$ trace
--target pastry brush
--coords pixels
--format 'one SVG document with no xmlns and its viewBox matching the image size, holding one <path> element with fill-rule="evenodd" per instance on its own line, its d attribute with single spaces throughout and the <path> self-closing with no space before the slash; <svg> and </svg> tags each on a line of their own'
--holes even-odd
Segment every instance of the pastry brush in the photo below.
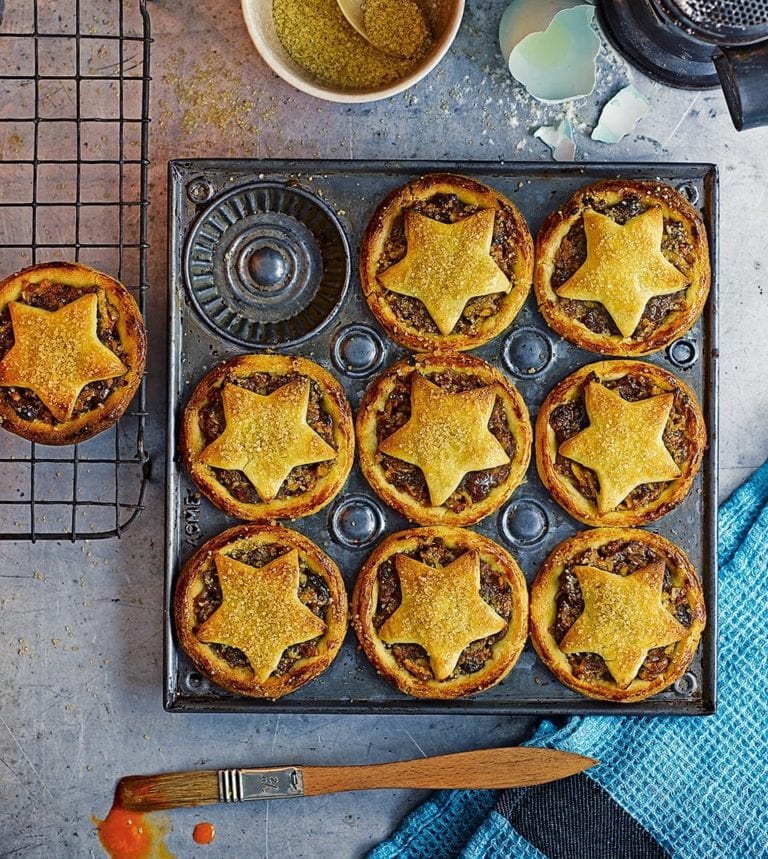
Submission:
<svg viewBox="0 0 768 859">
<path fill-rule="evenodd" d="M 472 751 L 389 763 L 352 766 L 293 766 L 176 772 L 145 776 L 126 776 L 118 783 L 115 803 L 127 810 L 148 811 L 220 803 L 317 795 L 343 791 L 402 788 L 477 788 L 492 789 L 528 786 L 556 780 L 577 773 L 599 762 L 591 758 L 552 749 L 521 747 L 510 747 Z"/>
</svg>

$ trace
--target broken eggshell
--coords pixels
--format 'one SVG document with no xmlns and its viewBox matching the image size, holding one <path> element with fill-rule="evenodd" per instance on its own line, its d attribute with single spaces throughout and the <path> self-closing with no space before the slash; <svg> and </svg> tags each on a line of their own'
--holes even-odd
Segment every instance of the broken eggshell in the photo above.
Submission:
<svg viewBox="0 0 768 859">
<path fill-rule="evenodd" d="M 633 130 L 638 121 L 644 117 L 650 110 L 650 104 L 647 98 L 633 86 L 629 85 L 617 92 L 604 106 L 601 112 L 598 123 L 591 135 L 592 139 L 598 141 L 606 143 L 617 143 Z"/>
<path fill-rule="evenodd" d="M 499 27 L 499 43 L 504 60 L 508 65 L 510 53 L 521 40 L 532 33 L 545 31 L 556 14 L 564 9 L 571 8 L 578 5 L 583 5 L 581 0 L 512 0 L 506 8 L 500 20 Z"/>
<path fill-rule="evenodd" d="M 534 131 L 534 136 L 542 140 L 552 151 L 553 161 L 572 161 L 575 157 L 575 146 L 572 127 L 568 119 L 563 119 L 557 126 L 543 126 Z"/>
<path fill-rule="evenodd" d="M 574 7 L 563 9 L 555 14 L 545 31 L 531 33 L 525 37 L 511 50 L 508 63 L 510 72 L 528 91 L 533 97 L 545 102 L 560 102 L 589 95 L 595 86 L 596 76 L 596 59 L 600 46 L 600 40 L 592 25 L 595 9 L 590 5 L 582 4 Z"/>
</svg>

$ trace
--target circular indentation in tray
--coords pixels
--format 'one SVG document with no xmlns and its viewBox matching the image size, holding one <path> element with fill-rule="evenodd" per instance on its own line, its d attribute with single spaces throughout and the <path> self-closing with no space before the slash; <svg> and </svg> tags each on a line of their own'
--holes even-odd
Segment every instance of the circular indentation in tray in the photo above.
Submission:
<svg viewBox="0 0 768 859">
<path fill-rule="evenodd" d="M 364 548 L 374 543 L 383 532 L 385 524 L 384 516 L 378 504 L 367 496 L 355 494 L 347 496 L 334 505 L 329 517 L 329 530 L 333 538 L 341 544 L 350 548 Z"/>
<path fill-rule="evenodd" d="M 686 672 L 674 683 L 672 689 L 679 695 L 685 697 L 693 695 L 698 690 L 698 681 L 695 675 L 691 672 Z"/>
<path fill-rule="evenodd" d="M 520 378 L 529 378 L 539 375 L 549 366 L 553 359 L 553 352 L 552 345 L 546 335 L 532 327 L 525 327 L 513 331 L 504 341 L 502 354 L 505 365 L 511 373 Z"/>
<path fill-rule="evenodd" d="M 692 367 L 698 359 L 698 347 L 695 341 L 685 338 L 681 338 L 672 342 L 667 348 L 667 355 L 671 363 L 677 367 L 682 369 L 686 369 Z"/>
<path fill-rule="evenodd" d="M 331 349 L 331 358 L 337 369 L 346 375 L 353 378 L 361 378 L 371 374 L 381 367 L 385 354 L 385 344 L 380 335 L 371 327 L 363 324 L 353 323 L 340 329 L 334 337 Z"/>
<path fill-rule="evenodd" d="M 692 205 L 696 205 L 699 201 L 699 192 L 696 186 L 693 182 L 688 181 L 680 183 L 676 186 L 676 190 L 682 194 Z"/>
<path fill-rule="evenodd" d="M 243 346 L 252 348 L 292 345 L 303 341 L 314 334 L 334 316 L 346 292 L 350 270 L 348 242 L 334 214 L 322 201 L 305 191 L 276 183 L 263 183 L 235 188 L 212 201 L 195 222 L 188 238 L 184 261 L 185 277 L 191 300 L 202 317 L 221 335 Z"/>
<path fill-rule="evenodd" d="M 544 507 L 537 501 L 525 498 L 514 501 L 503 510 L 500 517 L 500 526 L 503 534 L 508 541 L 520 547 L 527 547 L 535 545 L 542 540 L 549 530 L 549 521 Z"/>
</svg>

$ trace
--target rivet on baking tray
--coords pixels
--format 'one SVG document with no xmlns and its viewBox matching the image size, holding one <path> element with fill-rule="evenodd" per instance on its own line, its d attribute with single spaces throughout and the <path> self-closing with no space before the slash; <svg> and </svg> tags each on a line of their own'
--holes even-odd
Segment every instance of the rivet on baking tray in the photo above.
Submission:
<svg viewBox="0 0 768 859">
<path fill-rule="evenodd" d="M 350 495 L 340 500 L 332 509 L 329 518 L 329 530 L 333 538 L 339 543 L 349 548 L 364 548 L 375 542 L 384 530 L 385 522 L 383 512 L 376 502 L 363 495 Z"/>
<path fill-rule="evenodd" d="M 514 501 L 503 510 L 500 517 L 500 527 L 506 539 L 513 544 L 526 547 L 534 545 L 544 538 L 549 530 L 550 524 L 544 507 L 533 499 L 520 499 Z"/>
<path fill-rule="evenodd" d="M 189 199 L 195 203 L 203 203 L 209 200 L 213 194 L 213 188 L 209 182 L 203 179 L 197 179 L 192 181 L 188 184 L 186 189 Z"/>
<path fill-rule="evenodd" d="M 340 329 L 334 336 L 331 348 L 331 357 L 336 368 L 346 375 L 356 379 L 367 376 L 378 370 L 384 360 L 385 348 L 382 338 L 375 330 L 366 325 L 354 323 Z"/>
<path fill-rule="evenodd" d="M 525 327 L 513 331 L 506 339 L 503 346 L 503 360 L 509 371 L 519 378 L 530 378 L 543 372 L 553 360 L 553 351 L 551 343 L 545 334 L 532 327 Z"/>
<path fill-rule="evenodd" d="M 698 359 L 699 354 L 697 345 L 695 341 L 685 338 L 681 338 L 672 342 L 667 348 L 667 356 L 671 363 L 677 367 L 682 369 L 686 369 L 692 367 Z"/>
<path fill-rule="evenodd" d="M 676 186 L 676 190 L 682 194 L 692 205 L 696 205 L 699 201 L 699 192 L 696 186 L 690 181 L 680 183 Z"/>
<path fill-rule="evenodd" d="M 690 672 L 685 672 L 673 685 L 673 689 L 679 696 L 691 696 L 698 690 L 698 681 L 695 675 Z"/>
</svg>

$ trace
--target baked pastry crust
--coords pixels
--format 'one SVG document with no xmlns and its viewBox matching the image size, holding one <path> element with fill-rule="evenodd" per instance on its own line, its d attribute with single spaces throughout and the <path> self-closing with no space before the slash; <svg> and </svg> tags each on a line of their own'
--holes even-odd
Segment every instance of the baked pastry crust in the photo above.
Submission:
<svg viewBox="0 0 768 859">
<path fill-rule="evenodd" d="M 182 422 L 181 447 L 183 461 L 198 488 L 220 509 L 243 520 L 259 521 L 306 516 L 324 507 L 344 485 L 354 459 L 354 434 L 351 410 L 340 385 L 328 372 L 310 360 L 294 356 L 259 354 L 238 356 L 218 365 L 201 380 L 188 402 Z"/>
<path fill-rule="evenodd" d="M 127 288 L 111 277 L 79 263 L 55 262 L 31 266 L 0 281 L 0 425 L 31 441 L 51 445 L 74 444 L 85 440 L 112 426 L 127 409 L 140 383 L 146 362 L 146 335 L 139 308 Z"/>
<path fill-rule="evenodd" d="M 528 600 L 526 582 L 516 562 L 503 548 L 485 536 L 458 528 L 439 526 L 402 531 L 387 537 L 371 554 L 358 574 L 351 600 L 352 623 L 363 649 L 376 670 L 403 692 L 419 698 L 448 699 L 478 693 L 500 682 L 511 670 L 524 647 L 528 620 Z"/>
<path fill-rule="evenodd" d="M 417 355 L 394 364 L 372 384 L 364 396 L 356 421 L 360 466 L 371 487 L 388 504 L 411 521 L 421 524 L 467 525 L 475 523 L 500 507 L 523 480 L 530 460 L 532 432 L 528 411 L 520 395 L 503 374 L 486 362 L 465 354 L 440 352 L 429 355 Z"/>
<path fill-rule="evenodd" d="M 650 523 L 669 512 L 687 496 L 701 463 L 707 442 L 705 422 L 693 391 L 681 379 L 657 366 L 638 360 L 613 360 L 586 365 L 557 384 L 546 397 L 539 410 L 535 427 L 537 469 L 544 485 L 555 500 L 574 517 L 585 524 L 626 526 Z"/>
<path fill-rule="evenodd" d="M 533 646 L 544 663 L 562 683 L 591 698 L 624 703 L 640 701 L 665 689 L 682 676 L 692 660 L 707 619 L 701 586 L 695 570 L 682 550 L 659 535 L 638 529 L 603 528 L 578 533 L 559 544 L 544 562 L 531 588 L 530 627 Z"/>
<path fill-rule="evenodd" d="M 627 356 L 648 354 L 661 349 L 690 329 L 702 312 L 710 287 L 710 263 L 706 230 L 697 210 L 675 189 L 658 182 L 623 179 L 601 181 L 580 190 L 559 209 L 546 218 L 537 236 L 534 287 L 539 308 L 546 322 L 561 336 L 581 347 L 605 355 Z M 563 297 L 569 290 L 580 295 L 601 293 L 605 301 L 613 305 L 610 312 L 601 301 Z M 627 334 L 626 324 L 631 327 L 638 314 L 621 305 L 638 301 L 646 303 L 635 329 Z M 593 243 L 609 250 L 602 255 L 588 249 L 591 234 Z M 612 314 L 625 321 L 619 327 Z M 645 276 L 637 280 L 633 277 L 640 270 Z"/>
<path fill-rule="evenodd" d="M 470 178 L 452 174 L 435 173 L 417 178 L 389 194 L 375 211 L 363 235 L 360 253 L 360 274 L 363 290 L 371 310 L 393 340 L 415 351 L 447 349 L 462 351 L 480 346 L 497 336 L 513 321 L 529 294 L 533 270 L 533 243 L 527 224 L 513 203 L 498 192 Z"/>
<path fill-rule="evenodd" d="M 284 526 L 245 524 L 230 529 L 209 540 L 187 561 L 176 584 L 173 606 L 175 628 L 178 642 L 197 668 L 221 688 L 243 695 L 276 699 L 299 688 L 322 673 L 333 661 L 343 642 L 347 626 L 347 599 L 343 580 L 336 564 L 308 538 Z M 253 647 L 259 661 L 258 672 L 234 642 Z M 222 590 L 222 575 L 231 577 L 232 585 Z M 215 619 L 217 627 L 209 629 Z"/>
</svg>

